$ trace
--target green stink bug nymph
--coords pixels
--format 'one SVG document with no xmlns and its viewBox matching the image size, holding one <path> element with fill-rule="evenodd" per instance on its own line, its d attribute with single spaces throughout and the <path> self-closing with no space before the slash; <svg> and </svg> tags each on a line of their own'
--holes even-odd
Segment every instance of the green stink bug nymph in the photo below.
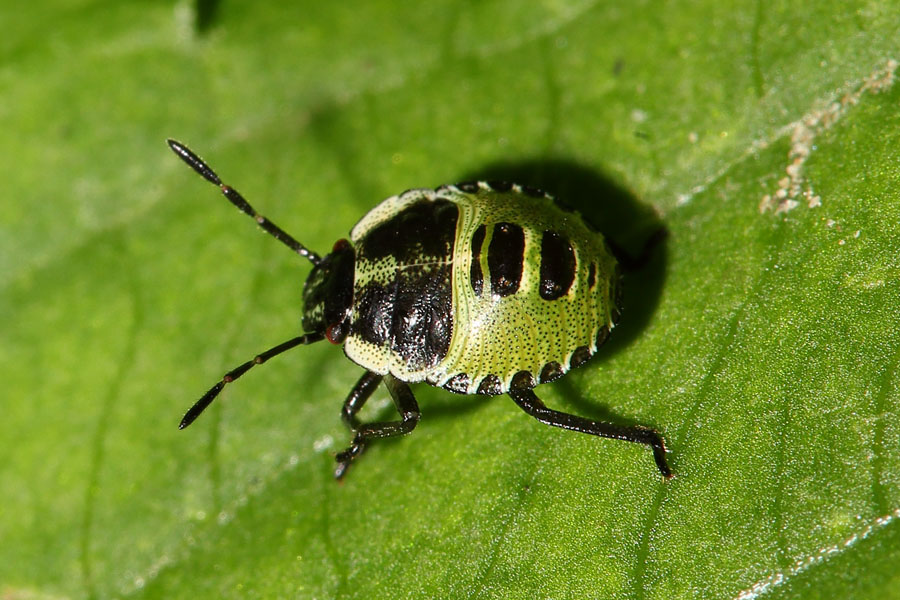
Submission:
<svg viewBox="0 0 900 600">
<path fill-rule="evenodd" d="M 591 358 L 618 321 L 621 291 L 619 265 L 602 236 L 589 229 L 578 214 L 561 208 L 543 191 L 504 182 L 476 182 L 407 191 L 380 202 L 351 229 L 350 240 L 339 240 L 324 258 L 314 253 L 255 210 L 234 188 L 223 184 L 214 171 L 185 145 L 169 139 L 170 149 L 204 178 L 220 188 L 226 198 L 270 234 L 314 265 L 304 287 L 302 322 L 304 333 L 268 350 L 225 374 L 183 417 L 179 428 L 188 427 L 226 386 L 253 367 L 291 348 L 325 340 L 342 345 L 346 356 L 366 370 L 343 403 L 342 418 L 354 435 L 349 448 L 337 454 L 336 476 L 339 480 L 372 439 L 411 433 L 419 419 L 419 408 L 409 384 L 421 381 L 459 394 L 508 395 L 527 413 L 545 424 L 598 436 L 650 445 L 658 469 L 665 478 L 672 477 L 662 437 L 653 429 L 594 421 L 547 408 L 532 390 L 536 385 L 552 381 Z M 381 381 L 385 384 L 401 418 L 392 422 L 361 423 L 356 415 Z"/>
</svg>

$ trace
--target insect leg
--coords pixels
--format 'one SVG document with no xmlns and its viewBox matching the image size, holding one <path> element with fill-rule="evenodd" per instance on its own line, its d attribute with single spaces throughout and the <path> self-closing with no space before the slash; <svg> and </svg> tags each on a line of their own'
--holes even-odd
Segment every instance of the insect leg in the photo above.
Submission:
<svg viewBox="0 0 900 600">
<path fill-rule="evenodd" d="M 512 390 L 509 394 L 519 407 L 542 423 L 566 429 L 597 436 L 644 444 L 651 447 L 657 467 L 662 475 L 667 479 L 671 478 L 673 474 L 666 461 L 665 455 L 666 451 L 663 439 L 657 432 L 649 428 L 641 426 L 622 426 L 592 420 L 547 408 L 532 390 Z"/>
<path fill-rule="evenodd" d="M 616 242 L 608 238 L 605 240 L 610 250 L 618 262 L 626 272 L 633 272 L 641 269 L 648 264 L 655 254 L 657 248 L 665 241 L 669 234 L 667 229 L 660 227 L 647 240 L 644 244 L 640 252 L 637 256 L 632 255 Z"/>
<path fill-rule="evenodd" d="M 341 417 L 344 422 L 353 433 L 361 426 L 356 415 L 372 394 L 384 377 L 370 371 L 366 371 L 353 388 L 346 399 L 342 408 Z"/>
<path fill-rule="evenodd" d="M 372 373 L 366 373 L 358 382 L 348 397 L 342 412 L 342 417 L 355 433 L 354 439 L 348 448 L 336 456 L 338 466 L 335 472 L 335 478 L 340 479 L 344 476 L 352 461 L 362 453 L 369 439 L 398 436 L 408 434 L 415 428 L 420 416 L 418 405 L 408 384 L 398 380 L 389 374 L 384 376 L 383 380 L 401 417 L 398 421 L 359 424 L 355 415 L 372 393 L 381 377 Z"/>
</svg>

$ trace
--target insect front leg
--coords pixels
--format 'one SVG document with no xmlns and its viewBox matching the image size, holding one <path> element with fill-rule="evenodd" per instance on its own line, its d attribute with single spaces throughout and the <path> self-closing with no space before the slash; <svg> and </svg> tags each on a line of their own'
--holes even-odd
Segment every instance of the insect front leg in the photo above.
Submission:
<svg viewBox="0 0 900 600">
<path fill-rule="evenodd" d="M 369 439 L 391 437 L 408 434 L 415 428 L 420 416 L 418 405 L 409 386 L 390 375 L 381 376 L 371 372 L 366 372 L 352 389 L 345 402 L 342 411 L 342 419 L 355 434 L 350 446 L 336 456 L 338 466 L 335 471 L 335 479 L 341 479 L 351 464 L 364 450 Z M 380 422 L 360 424 L 356 415 L 374 391 L 378 383 L 383 380 L 401 417 L 399 421 Z"/>
</svg>

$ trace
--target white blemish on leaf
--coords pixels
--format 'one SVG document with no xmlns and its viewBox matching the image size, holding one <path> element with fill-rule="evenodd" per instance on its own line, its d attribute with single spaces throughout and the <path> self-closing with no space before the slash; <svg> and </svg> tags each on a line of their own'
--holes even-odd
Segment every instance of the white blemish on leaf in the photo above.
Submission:
<svg viewBox="0 0 900 600">
<path fill-rule="evenodd" d="M 316 440 L 313 445 L 313 450 L 317 453 L 321 453 L 333 447 L 334 443 L 334 438 L 330 435 L 327 434 L 322 437 Z"/>
<path fill-rule="evenodd" d="M 798 120 L 787 126 L 791 136 L 791 145 L 788 155 L 788 163 L 785 169 L 786 176 L 779 180 L 775 192 L 764 195 L 759 204 L 759 209 L 761 213 L 771 210 L 776 214 L 787 212 L 799 206 L 802 199 L 809 209 L 822 206 L 821 198 L 814 192 L 811 184 L 804 175 L 804 166 L 811 154 L 816 149 L 815 142 L 816 137 L 837 123 L 850 107 L 855 106 L 866 92 L 877 94 L 889 89 L 895 81 L 898 62 L 890 58 L 885 65 L 866 77 L 856 89 L 843 95 L 838 99 L 827 102 L 824 106 L 816 107 Z"/>
<path fill-rule="evenodd" d="M 183 44 L 190 42 L 193 38 L 193 26 L 196 20 L 196 12 L 191 2 L 185 0 L 181 0 L 174 5 L 173 9 L 176 37 Z"/>
<path fill-rule="evenodd" d="M 783 212 L 787 212 L 796 208 L 799 204 L 799 202 L 793 199 L 789 198 L 779 202 L 779 203 L 775 210 L 776 214 Z"/>
</svg>

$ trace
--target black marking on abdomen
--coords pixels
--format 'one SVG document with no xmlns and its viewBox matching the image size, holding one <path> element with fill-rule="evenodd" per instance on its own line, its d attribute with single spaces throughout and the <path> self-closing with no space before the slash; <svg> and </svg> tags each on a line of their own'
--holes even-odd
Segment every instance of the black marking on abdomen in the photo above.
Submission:
<svg viewBox="0 0 900 600">
<path fill-rule="evenodd" d="M 512 295 L 518 290 L 521 280 L 523 269 L 525 240 L 523 228 L 512 223 L 496 223 L 494 228 L 488 251 L 488 266 L 490 271 L 491 287 L 492 294 L 502 297 Z"/>
<path fill-rule="evenodd" d="M 481 296 L 483 292 L 484 279 L 480 261 L 481 251 L 485 237 L 486 231 L 486 226 L 482 224 L 477 229 L 472 237 L 471 244 L 471 256 L 470 281 L 474 292 L 477 296 Z"/>
<path fill-rule="evenodd" d="M 480 190 L 478 182 L 470 181 L 466 182 L 460 182 L 456 184 L 456 187 L 463 192 L 469 194 L 475 194 Z"/>
<path fill-rule="evenodd" d="M 588 346 L 579 346 L 574 352 L 570 359 L 570 368 L 575 368 L 581 366 L 589 360 L 593 354 Z"/>
<path fill-rule="evenodd" d="M 559 362 L 552 361 L 545 364 L 540 373 L 540 383 L 547 383 L 555 380 L 561 377 L 564 373 Z"/>
<path fill-rule="evenodd" d="M 459 210 L 456 204 L 446 199 L 429 200 L 424 198 L 409 205 L 392 217 L 379 224 L 364 234 L 357 244 L 357 262 L 377 261 L 386 257 L 394 257 L 399 265 L 421 263 L 430 259 L 435 260 L 449 261 L 454 249 Z"/>
<path fill-rule="evenodd" d="M 589 269 L 588 280 L 588 288 L 592 290 L 596 284 L 596 269 L 597 271 L 596 263 L 591 262 Z"/>
<path fill-rule="evenodd" d="M 467 394 L 470 379 L 467 373 L 459 373 L 448 380 L 442 387 L 452 392 L 463 394 Z"/>
<path fill-rule="evenodd" d="M 510 389 L 515 390 L 531 389 L 531 388 L 535 387 L 536 383 L 532 373 L 526 370 L 523 370 L 516 373 L 513 377 L 510 384 Z"/>
<path fill-rule="evenodd" d="M 540 283 L 539 293 L 544 300 L 555 300 L 567 294 L 575 278 L 576 272 L 576 259 L 573 247 L 567 238 L 553 231 L 543 231 L 541 246 Z"/>
<path fill-rule="evenodd" d="M 502 393 L 502 385 L 499 379 L 496 375 L 490 374 L 483 378 L 477 390 L 477 394 L 486 395 L 498 395 Z"/>
<path fill-rule="evenodd" d="M 596 337 L 596 347 L 598 348 L 606 342 L 609 337 L 610 332 L 609 327 L 604 325 L 600 329 Z"/>
<path fill-rule="evenodd" d="M 512 189 L 512 183 L 505 181 L 495 181 L 488 181 L 487 183 L 490 188 L 494 191 L 503 193 L 508 192 Z"/>
<path fill-rule="evenodd" d="M 542 198 L 546 197 L 546 193 L 541 189 L 529 186 L 524 185 L 520 187 L 521 191 L 526 195 L 535 198 Z"/>
</svg>

